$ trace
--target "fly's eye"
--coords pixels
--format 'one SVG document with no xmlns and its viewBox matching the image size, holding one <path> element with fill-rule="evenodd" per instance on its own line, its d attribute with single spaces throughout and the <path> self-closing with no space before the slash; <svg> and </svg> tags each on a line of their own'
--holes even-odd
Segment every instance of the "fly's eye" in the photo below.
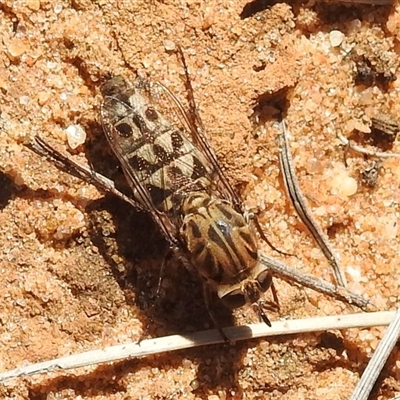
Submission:
<svg viewBox="0 0 400 400">
<path fill-rule="evenodd" d="M 147 118 L 151 121 L 157 120 L 158 116 L 157 111 L 153 108 L 155 107 L 149 107 L 145 110 L 145 114 Z"/>
<path fill-rule="evenodd" d="M 119 132 L 120 136 L 125 137 L 130 137 L 132 134 L 132 127 L 127 123 L 123 122 L 115 126 L 116 130 Z"/>
<path fill-rule="evenodd" d="M 256 280 L 260 286 L 263 292 L 267 291 L 270 287 L 272 282 L 272 276 L 269 270 L 265 269 L 267 270 L 262 271 L 256 278 Z"/>
<path fill-rule="evenodd" d="M 228 293 L 221 298 L 222 303 L 227 307 L 227 308 L 232 309 L 238 308 L 244 306 L 246 303 L 246 299 L 244 295 L 240 289 L 237 289 L 233 291 Z"/>
</svg>

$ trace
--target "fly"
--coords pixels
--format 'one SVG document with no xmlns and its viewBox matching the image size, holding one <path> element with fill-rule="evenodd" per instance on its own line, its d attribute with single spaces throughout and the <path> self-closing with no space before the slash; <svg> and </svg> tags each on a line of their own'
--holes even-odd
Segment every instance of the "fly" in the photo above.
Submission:
<svg viewBox="0 0 400 400">
<path fill-rule="evenodd" d="M 114 76 L 104 82 L 100 88 L 103 98 L 100 116 L 104 132 L 113 151 L 119 160 L 132 192 L 131 197 L 119 193 L 112 181 L 85 167 L 78 165 L 58 152 L 40 138 L 30 147 L 39 154 L 51 157 L 58 167 L 122 198 L 135 207 L 149 212 L 168 242 L 173 255 L 177 255 L 184 263 L 197 273 L 202 280 L 206 304 L 214 324 L 219 326 L 210 308 L 211 295 L 216 294 L 225 306 L 232 309 L 251 304 L 265 324 L 271 324 L 264 310 L 263 293 L 272 287 L 275 304 L 279 305 L 272 283 L 272 271 L 259 259 L 256 228 L 261 238 L 269 243 L 256 218 L 244 213 L 240 200 L 220 168 L 215 155 L 205 136 L 202 123 L 198 115 L 186 63 L 182 50 L 178 46 L 178 52 L 184 68 L 188 92 L 189 112 L 187 112 L 172 92 L 161 83 L 138 80 L 133 85 L 120 76 Z"/>
<path fill-rule="evenodd" d="M 257 238 L 252 221 L 244 214 L 240 200 L 219 167 L 217 160 L 203 132 L 203 128 L 196 111 L 193 95 L 188 99 L 192 110 L 189 114 L 171 91 L 160 83 L 138 82 L 131 86 L 122 76 L 114 76 L 102 85 L 101 90 L 104 99 L 101 111 L 101 120 L 107 140 L 121 164 L 125 175 L 131 187 L 134 200 L 150 213 L 168 241 L 173 252 L 181 257 L 197 272 L 204 283 L 205 298 L 208 307 L 212 292 L 216 293 L 223 304 L 232 309 L 252 303 L 264 323 L 271 324 L 261 305 L 262 294 L 271 287 L 272 275 L 268 268 L 259 262 Z M 192 90 L 182 50 L 178 49 L 185 69 L 187 85 L 190 95 Z"/>
</svg>

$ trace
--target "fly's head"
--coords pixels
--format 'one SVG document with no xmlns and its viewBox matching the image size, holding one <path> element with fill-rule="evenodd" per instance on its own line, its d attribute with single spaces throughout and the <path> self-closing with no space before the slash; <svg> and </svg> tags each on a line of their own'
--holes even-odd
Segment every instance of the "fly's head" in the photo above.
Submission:
<svg viewBox="0 0 400 400">
<path fill-rule="evenodd" d="M 223 304 L 232 309 L 240 307 L 246 304 L 253 304 L 264 321 L 270 323 L 258 303 L 262 295 L 271 285 L 272 279 L 271 272 L 258 261 L 257 248 L 257 239 L 255 233 L 242 214 L 238 213 L 228 201 L 214 198 L 203 192 L 195 192 L 188 195 L 182 204 L 183 223 L 180 232 L 188 254 L 193 266 L 217 294 Z"/>
<path fill-rule="evenodd" d="M 267 267 L 259 263 L 252 269 L 247 277 L 242 281 L 232 285 L 219 285 L 217 292 L 219 297 L 225 306 L 231 309 L 242 307 L 246 304 L 251 304 L 261 320 L 263 320 L 267 325 L 272 326 L 267 316 L 264 311 L 261 300 L 262 294 L 270 288 L 272 283 L 272 273 Z"/>
</svg>

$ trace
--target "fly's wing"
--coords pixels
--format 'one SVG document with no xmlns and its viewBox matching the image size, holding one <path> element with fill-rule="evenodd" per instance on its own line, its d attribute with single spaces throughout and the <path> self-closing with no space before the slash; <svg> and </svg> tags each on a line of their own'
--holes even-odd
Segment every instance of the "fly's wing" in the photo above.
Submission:
<svg viewBox="0 0 400 400">
<path fill-rule="evenodd" d="M 175 246 L 177 245 L 177 232 L 175 227 L 163 213 L 156 207 L 149 189 L 146 184 L 150 178 L 152 170 L 150 160 L 152 155 L 150 151 L 147 157 L 139 158 L 136 153 L 140 150 L 142 154 L 147 152 L 148 148 L 152 143 L 152 132 L 142 132 L 137 122 L 137 110 L 133 109 L 130 100 L 135 93 L 135 88 L 131 86 L 121 76 L 115 76 L 102 85 L 101 89 L 104 99 L 101 110 L 101 120 L 104 132 L 111 147 L 121 164 L 127 180 L 134 192 L 135 200 L 139 202 L 146 210 L 150 212 L 153 218 L 162 231 L 168 241 Z M 159 190 L 163 189 L 161 182 Z"/>
<path fill-rule="evenodd" d="M 168 117 L 168 121 L 181 135 L 186 147 L 192 147 L 190 151 L 194 158 L 183 165 L 183 158 L 176 158 L 176 166 L 180 166 L 189 171 L 193 168 L 193 175 L 187 174 L 185 175 L 192 183 L 202 178 L 201 186 L 210 192 L 218 193 L 220 197 L 227 200 L 232 203 L 238 212 L 242 212 L 241 203 L 239 198 L 219 166 L 217 159 L 211 147 L 204 134 L 204 127 L 195 107 L 190 81 L 188 81 L 189 86 L 190 102 L 191 110 L 187 112 L 176 96 L 169 89 L 158 81 L 147 87 L 147 95 L 150 103 L 155 105 L 161 114 Z"/>
<path fill-rule="evenodd" d="M 173 93 L 166 87 L 160 83 L 158 83 L 159 87 L 165 92 L 165 95 L 174 106 L 169 108 L 173 108 L 177 119 L 179 119 L 184 127 L 184 130 L 189 133 L 190 139 L 203 154 L 209 164 L 212 165 L 215 172 L 215 176 L 213 184 L 218 192 L 220 193 L 221 197 L 231 202 L 235 207 L 238 212 L 242 212 L 241 203 L 239 198 L 221 169 L 218 163 L 216 156 L 204 134 L 205 129 L 195 107 L 193 96 L 189 100 L 191 107 L 191 111 L 187 112 Z M 189 80 L 189 94 L 192 94 L 190 82 Z"/>
<path fill-rule="evenodd" d="M 102 86 L 104 101 L 101 112 L 102 121 L 105 134 L 114 152 L 120 161 L 127 179 L 132 187 L 134 198 L 148 210 L 169 240 L 176 244 L 179 233 L 180 207 L 180 199 L 190 192 L 201 190 L 211 191 L 213 183 L 217 176 L 215 163 L 210 163 L 208 156 L 195 144 L 193 135 L 183 120 L 182 108 L 178 102 L 172 101 L 170 94 L 162 85 L 140 82 L 131 87 L 122 77 L 114 77 Z"/>
</svg>

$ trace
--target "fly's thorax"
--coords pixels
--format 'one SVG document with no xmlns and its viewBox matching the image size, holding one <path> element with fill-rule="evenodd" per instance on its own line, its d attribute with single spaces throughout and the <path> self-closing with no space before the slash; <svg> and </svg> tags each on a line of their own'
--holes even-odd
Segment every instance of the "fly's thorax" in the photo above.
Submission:
<svg viewBox="0 0 400 400">
<path fill-rule="evenodd" d="M 215 198 L 204 192 L 193 192 L 188 195 L 183 202 L 181 209 L 183 220 L 180 232 L 188 256 L 191 260 L 193 266 L 206 281 L 217 291 L 219 286 L 232 286 L 243 282 L 252 276 L 253 270 L 257 265 L 257 242 L 255 233 L 250 225 L 246 221 L 242 214 L 238 213 L 228 201 Z"/>
</svg>

